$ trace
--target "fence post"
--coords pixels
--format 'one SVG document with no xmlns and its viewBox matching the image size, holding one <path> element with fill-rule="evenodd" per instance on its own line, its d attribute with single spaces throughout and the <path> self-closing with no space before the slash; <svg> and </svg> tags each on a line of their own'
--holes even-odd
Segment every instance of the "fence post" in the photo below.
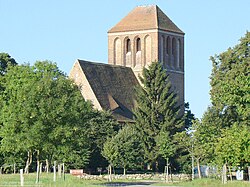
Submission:
<svg viewBox="0 0 250 187">
<path fill-rule="evenodd" d="M 250 181 L 250 166 L 248 166 L 248 171 L 249 183 Z"/>
<path fill-rule="evenodd" d="M 58 175 L 60 179 L 61 177 L 61 164 L 58 164 Z"/>
<path fill-rule="evenodd" d="M 20 182 L 21 186 L 24 186 L 24 182 L 23 169 L 20 169 Z"/>
<path fill-rule="evenodd" d="M 37 162 L 37 168 L 36 179 L 36 183 L 39 183 L 39 175 L 40 167 L 39 169 L 40 164 L 38 160 Z"/>
<path fill-rule="evenodd" d="M 47 158 L 46 161 L 46 172 L 49 173 L 49 163 Z"/>
<path fill-rule="evenodd" d="M 16 174 L 16 164 L 14 162 L 13 173 Z"/>
<path fill-rule="evenodd" d="M 55 183 L 56 179 L 56 161 L 54 161 L 54 167 L 53 165 L 54 174 L 54 178 L 53 180 Z"/>
</svg>

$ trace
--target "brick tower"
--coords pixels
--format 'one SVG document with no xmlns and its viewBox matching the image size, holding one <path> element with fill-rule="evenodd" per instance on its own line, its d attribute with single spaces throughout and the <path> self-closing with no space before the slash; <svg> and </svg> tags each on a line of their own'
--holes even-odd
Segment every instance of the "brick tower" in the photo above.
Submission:
<svg viewBox="0 0 250 187">
<path fill-rule="evenodd" d="M 179 104 L 184 104 L 184 34 L 162 11 L 158 6 L 154 5 L 148 6 L 139 6 L 134 9 L 116 25 L 108 31 L 108 63 L 114 65 L 119 65 L 129 67 L 132 69 L 137 78 L 141 73 L 144 66 L 148 66 L 154 61 L 158 61 L 163 62 L 164 68 L 166 68 L 171 80 L 173 88 L 177 93 L 179 97 Z"/>
</svg>

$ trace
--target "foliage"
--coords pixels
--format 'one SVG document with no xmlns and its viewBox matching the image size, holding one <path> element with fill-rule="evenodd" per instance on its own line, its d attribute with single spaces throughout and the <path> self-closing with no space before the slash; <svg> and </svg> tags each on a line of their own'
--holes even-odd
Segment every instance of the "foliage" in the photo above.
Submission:
<svg viewBox="0 0 250 187">
<path fill-rule="evenodd" d="M 184 116 L 185 123 L 185 127 L 186 131 L 188 129 L 192 126 L 192 121 L 195 120 L 195 116 L 194 115 L 189 108 L 189 104 L 188 102 L 184 104 L 185 109 Z"/>
<path fill-rule="evenodd" d="M 10 65 L 17 65 L 17 63 L 14 58 L 13 58 L 7 53 L 0 53 L 0 76 L 5 74 L 6 70 L 9 64 Z"/>
<path fill-rule="evenodd" d="M 44 62 L 36 62 L 34 66 L 27 65 L 11 66 L 5 74 L 4 91 L 0 96 L 3 105 L 0 118 L 2 125 L 0 133 L 1 141 L 1 151 L 8 155 L 13 154 L 21 156 L 29 152 L 31 156 L 36 154 L 38 160 L 41 158 L 46 159 L 63 161 L 75 167 L 85 165 L 89 157 L 89 144 L 87 136 L 88 130 L 87 125 L 93 111 L 90 103 L 84 101 L 78 89 L 58 68 L 54 63 L 46 61 Z"/>
<path fill-rule="evenodd" d="M 210 93 L 213 106 L 217 107 L 221 112 L 226 112 L 224 111 L 230 110 L 231 115 L 231 119 L 235 122 L 240 122 L 246 124 L 250 124 L 250 87 L 250 78 L 249 74 L 250 70 L 250 32 L 247 32 L 245 37 L 241 38 L 240 43 L 234 47 L 227 50 L 227 51 L 213 57 L 211 59 L 213 66 L 211 78 L 211 89 Z"/>
<path fill-rule="evenodd" d="M 216 160 L 218 164 L 222 166 L 225 162 L 226 163 L 231 166 L 247 166 L 250 162 L 250 130 L 249 126 L 244 125 L 240 126 L 236 124 L 235 124 L 231 127 L 229 127 L 225 129 L 223 129 L 222 134 L 217 143 L 215 149 Z"/>
<path fill-rule="evenodd" d="M 140 80 L 143 86 L 136 89 L 137 101 L 137 106 L 135 110 L 135 115 L 136 127 L 139 133 L 139 136 L 142 143 L 145 157 L 146 160 L 150 163 L 154 162 L 158 158 L 159 154 L 158 148 L 156 144 L 156 139 L 161 132 L 168 132 L 171 137 L 175 132 L 180 130 L 183 126 L 183 122 L 184 121 L 180 120 L 179 109 L 180 107 L 177 106 L 177 96 L 171 88 L 171 84 L 168 76 L 161 63 L 157 62 L 153 62 L 148 68 L 149 69 L 144 68 Z"/>
<path fill-rule="evenodd" d="M 88 166 L 88 168 L 96 169 L 98 167 L 105 167 L 107 163 L 107 162 L 103 156 L 102 157 L 101 151 L 103 150 L 103 146 L 109 136 L 110 137 L 116 135 L 120 127 L 117 121 L 113 119 L 113 118 L 109 112 L 103 111 L 94 110 L 88 122 L 89 124 L 88 138 L 89 140 L 91 153 L 90 151 L 90 158 Z"/>
<path fill-rule="evenodd" d="M 129 124 L 125 126 L 118 132 L 118 134 L 111 138 L 110 138 L 105 142 L 103 152 L 104 157 L 108 160 L 110 164 L 114 166 L 123 167 L 124 169 L 124 175 L 125 173 L 125 169 L 130 168 L 135 168 L 139 165 L 138 164 L 142 163 L 143 158 L 142 157 L 142 148 L 139 140 L 138 139 L 138 134 L 134 127 Z"/>
<path fill-rule="evenodd" d="M 174 138 L 169 135 L 169 132 L 165 132 L 163 131 L 162 133 L 161 131 L 156 139 L 156 143 L 159 148 L 159 152 L 162 157 L 166 160 L 167 160 L 171 157 L 174 156 L 174 155 L 176 151 L 176 147 L 173 141 L 171 140 Z"/>
</svg>

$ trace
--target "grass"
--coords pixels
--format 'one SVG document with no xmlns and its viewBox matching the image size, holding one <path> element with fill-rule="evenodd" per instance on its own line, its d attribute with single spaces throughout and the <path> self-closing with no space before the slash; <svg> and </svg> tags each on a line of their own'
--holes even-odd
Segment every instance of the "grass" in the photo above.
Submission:
<svg viewBox="0 0 250 187">
<path fill-rule="evenodd" d="M 63 178 L 57 178 L 56 182 L 53 182 L 53 175 L 52 173 L 48 174 L 47 173 L 43 173 L 40 178 L 40 182 L 37 184 L 35 183 L 36 179 L 36 174 L 34 173 L 30 173 L 32 174 L 24 174 L 24 184 L 25 186 L 46 187 L 82 187 L 99 187 L 106 186 L 107 182 L 108 181 L 102 180 L 104 181 L 92 180 L 86 180 L 80 179 L 77 177 L 69 175 L 71 174 L 66 174 L 64 182 Z M 151 183 L 147 181 L 123 180 L 115 181 L 114 179 L 113 183 L 122 184 L 127 184 L 128 186 L 136 183 L 139 184 L 149 185 L 150 186 L 149 184 L 156 186 L 161 186 L 196 187 L 250 187 L 250 182 L 248 181 L 228 181 L 228 183 L 224 185 L 223 184 L 222 185 L 220 180 L 210 179 L 197 179 L 193 181 L 180 182 L 172 183 L 167 184 L 163 182 L 155 183 L 155 181 Z M 20 186 L 20 175 L 18 174 L 2 174 L 4 175 L 0 175 L 0 187 L 5 186 L 15 187 Z"/>
<path fill-rule="evenodd" d="M 210 179 L 206 178 L 204 179 L 196 179 L 193 181 L 188 181 L 169 184 L 167 185 L 170 186 L 187 187 L 250 187 L 250 182 L 248 181 L 228 181 L 227 184 L 222 184 L 221 180 L 214 179 Z M 156 183 L 158 184 L 153 184 L 156 186 L 166 186 L 166 183 Z"/>
<path fill-rule="evenodd" d="M 55 183 L 53 180 L 53 174 L 49 173 L 51 174 L 44 173 L 40 176 L 40 180 L 38 184 L 36 184 L 36 175 L 35 173 L 31 173 L 29 174 L 24 174 L 24 186 L 54 187 L 72 187 L 70 186 L 79 187 L 100 187 L 103 182 L 99 181 L 84 180 L 77 178 L 79 177 L 71 176 L 70 174 L 66 174 L 65 177 L 65 182 L 63 178 L 57 178 Z M 4 175 L 0 175 L 0 187 L 4 186 L 19 187 L 20 185 L 20 175 L 18 174 L 2 174 Z"/>
</svg>

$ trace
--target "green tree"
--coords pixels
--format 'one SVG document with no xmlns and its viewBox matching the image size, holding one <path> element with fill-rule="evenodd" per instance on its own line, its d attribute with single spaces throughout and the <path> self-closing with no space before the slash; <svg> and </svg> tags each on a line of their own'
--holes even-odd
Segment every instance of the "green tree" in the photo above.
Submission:
<svg viewBox="0 0 250 187">
<path fill-rule="evenodd" d="M 151 165 L 155 162 L 159 155 L 159 150 L 156 144 L 156 139 L 160 132 L 169 132 L 170 136 L 174 134 L 178 131 L 183 128 L 183 122 L 179 113 L 179 106 L 177 106 L 177 101 L 178 99 L 176 94 L 171 88 L 171 84 L 168 76 L 161 63 L 157 62 L 153 62 L 148 68 L 149 69 L 144 68 L 140 80 L 143 86 L 136 88 L 136 94 L 137 106 L 135 110 L 135 117 L 136 125 L 143 148 L 146 161 Z"/>
<path fill-rule="evenodd" d="M 90 169 L 94 170 L 98 167 L 106 167 L 107 163 L 106 159 L 102 156 L 102 152 L 104 144 L 108 138 L 113 136 L 117 133 L 120 128 L 118 122 L 115 120 L 113 118 L 109 112 L 103 111 L 94 110 L 92 114 L 91 115 L 89 122 L 88 120 L 89 128 L 88 136 L 90 143 L 90 158 L 88 166 Z"/>
<path fill-rule="evenodd" d="M 247 32 L 245 37 L 241 38 L 240 43 L 234 47 L 230 48 L 226 51 L 222 53 L 211 58 L 213 65 L 212 73 L 211 78 L 211 89 L 210 93 L 213 106 L 214 106 L 224 113 L 226 112 L 231 113 L 231 119 L 234 122 L 239 122 L 250 125 L 250 75 L 249 77 L 250 67 L 250 32 Z"/>
<path fill-rule="evenodd" d="M 243 125 L 243 126 L 236 124 L 235 124 L 231 127 L 229 127 L 222 130 L 222 134 L 217 143 L 215 147 L 216 162 L 221 166 L 224 164 L 226 164 L 230 166 L 242 166 L 244 167 L 249 166 L 250 160 L 250 130 L 249 126 Z"/>
<path fill-rule="evenodd" d="M 5 73 L 8 66 L 9 65 L 17 65 L 17 63 L 14 58 L 13 58 L 7 53 L 0 53 L 0 76 L 4 74 Z"/>
<path fill-rule="evenodd" d="M 62 73 L 54 63 L 46 61 L 44 62 L 36 62 L 34 66 L 24 65 L 10 67 L 5 74 L 4 91 L 0 96 L 3 102 L 0 119 L 2 124 L 0 133 L 1 141 L 1 150 L 7 155 L 27 155 L 26 168 L 26 172 L 32 161 L 32 157 L 35 156 L 38 164 L 41 158 L 46 159 L 64 161 L 74 166 L 83 165 L 87 163 L 89 156 L 89 140 L 87 137 L 88 130 L 87 122 L 91 119 L 93 111 L 90 103 L 84 101 L 77 87 L 72 81 L 68 80 L 64 73 Z"/>
<path fill-rule="evenodd" d="M 106 141 L 104 145 L 103 154 L 107 160 L 108 160 L 111 165 L 121 167 L 124 169 L 124 176 L 126 173 L 126 169 L 130 168 L 134 168 L 138 167 L 138 165 L 142 163 L 143 160 L 142 155 L 142 148 L 139 140 L 138 139 L 138 135 L 136 130 L 132 126 L 128 125 L 127 125 L 121 129 L 118 133 L 118 134 L 111 138 Z"/>
<path fill-rule="evenodd" d="M 168 183 L 169 175 L 169 171 L 168 173 L 169 165 L 169 159 L 174 156 L 177 149 L 175 145 L 173 139 L 173 135 L 172 138 L 169 134 L 169 132 L 166 132 L 162 131 L 162 133 L 161 131 L 156 139 L 156 144 L 159 150 L 159 154 L 166 160 L 166 167 L 165 165 L 166 171 L 166 180 Z"/>
</svg>

